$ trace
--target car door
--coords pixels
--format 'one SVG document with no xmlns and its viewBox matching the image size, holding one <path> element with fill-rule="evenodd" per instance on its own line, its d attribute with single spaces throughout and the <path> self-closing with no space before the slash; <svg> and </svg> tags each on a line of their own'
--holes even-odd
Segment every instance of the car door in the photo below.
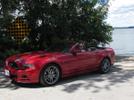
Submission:
<svg viewBox="0 0 134 100">
<path fill-rule="evenodd" d="M 79 70 L 82 71 L 87 71 L 91 69 L 96 69 L 94 68 L 98 67 L 99 63 L 99 55 L 98 57 L 99 53 L 98 51 L 84 51 L 86 52 L 82 52 L 77 55 L 79 57 L 76 59 L 80 59 Z"/>
<path fill-rule="evenodd" d="M 63 55 L 58 58 L 58 60 L 59 60 L 62 67 L 62 71 L 64 74 L 65 75 L 73 74 L 77 74 L 81 68 L 81 66 L 83 62 L 83 60 L 81 54 L 75 55 L 74 55 L 71 53 L 64 53 Z"/>
<path fill-rule="evenodd" d="M 88 51 L 82 51 L 84 52 L 77 53 L 77 58 L 79 62 L 79 67 L 77 67 L 77 70 L 80 71 L 86 71 L 84 70 L 88 69 L 90 63 L 92 63 L 91 59 L 92 60 L 93 59 L 89 57 L 91 57 L 90 53 L 86 52 Z"/>
<path fill-rule="evenodd" d="M 96 67 L 97 61 L 97 56 L 95 51 L 89 51 L 87 52 L 88 58 L 88 64 L 87 69 L 91 69 Z"/>
<path fill-rule="evenodd" d="M 69 62 L 68 65 L 70 62 L 70 64 L 72 67 L 67 70 L 70 70 L 71 69 L 70 73 L 71 72 L 76 72 L 74 73 L 79 72 L 81 73 L 90 68 L 91 68 L 91 67 L 95 62 L 96 59 L 95 59 L 94 55 L 95 53 L 88 52 L 86 49 L 84 44 L 79 44 L 77 43 L 72 47 L 73 51 L 73 52 L 77 52 L 75 54 L 73 53 L 71 54 L 74 54 L 72 58 L 72 56 L 69 57 L 70 61 Z M 72 60 L 76 62 L 71 63 Z"/>
<path fill-rule="evenodd" d="M 87 52 L 88 58 L 88 65 L 86 69 L 88 70 L 93 69 L 94 69 L 99 66 L 100 62 L 100 57 L 99 56 L 101 51 L 97 49 L 96 50 L 92 50 Z"/>
</svg>

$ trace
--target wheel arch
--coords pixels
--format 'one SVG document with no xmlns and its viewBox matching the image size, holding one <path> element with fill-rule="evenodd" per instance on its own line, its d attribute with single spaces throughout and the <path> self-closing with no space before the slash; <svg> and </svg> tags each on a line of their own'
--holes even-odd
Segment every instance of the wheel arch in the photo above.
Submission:
<svg viewBox="0 0 134 100">
<path fill-rule="evenodd" d="M 49 63 L 45 63 L 42 67 L 40 71 L 39 80 L 42 72 L 47 66 L 52 64 L 57 66 L 59 68 L 61 76 L 62 78 L 62 70 L 60 64 L 59 64 L 56 62 L 47 62 Z"/>
<path fill-rule="evenodd" d="M 110 62 L 111 65 L 111 60 L 109 56 L 105 56 L 102 61 L 105 59 L 108 59 Z"/>
<path fill-rule="evenodd" d="M 54 66 L 58 67 L 59 71 L 60 71 L 60 75 L 58 81 L 57 82 L 61 79 L 62 75 L 62 73 L 61 68 L 59 64 L 55 62 L 47 62 L 49 63 L 45 63 L 40 71 L 39 76 L 38 80 L 39 78 L 39 83 L 45 86 L 49 86 L 46 82 L 45 84 L 42 78 L 43 69 L 44 71 L 46 67 L 47 69 L 47 66 L 52 65 L 56 65 Z M 55 82 L 54 84 L 56 84 Z"/>
<path fill-rule="evenodd" d="M 60 64 L 59 64 L 56 62 L 48 62 L 50 63 L 46 63 L 44 66 L 44 67 L 52 64 L 55 65 L 59 68 L 60 72 L 62 72 L 62 70 Z"/>
</svg>

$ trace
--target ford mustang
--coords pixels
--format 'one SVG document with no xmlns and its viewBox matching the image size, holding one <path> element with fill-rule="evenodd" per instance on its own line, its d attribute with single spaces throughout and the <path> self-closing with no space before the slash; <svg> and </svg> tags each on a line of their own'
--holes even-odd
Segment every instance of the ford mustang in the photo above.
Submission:
<svg viewBox="0 0 134 100">
<path fill-rule="evenodd" d="M 50 49 L 42 51 L 37 51 L 14 55 L 6 59 L 5 64 L 4 72 L 6 76 L 10 78 L 16 82 L 21 83 L 40 83 L 45 86 L 48 86 L 56 84 L 60 79 L 74 75 L 82 74 L 85 73 L 93 71 L 98 71 L 102 73 L 106 73 L 110 71 L 111 67 L 114 63 L 115 54 L 112 48 L 107 48 L 99 47 L 93 48 L 88 48 L 84 46 L 80 43 L 76 43 L 75 45 L 71 46 L 67 46 L 63 48 L 57 47 L 53 47 Z"/>
</svg>

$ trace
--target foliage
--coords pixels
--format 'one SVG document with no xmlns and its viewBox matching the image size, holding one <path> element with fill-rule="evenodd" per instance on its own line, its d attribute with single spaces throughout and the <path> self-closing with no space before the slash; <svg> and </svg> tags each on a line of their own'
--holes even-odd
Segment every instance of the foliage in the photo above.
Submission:
<svg viewBox="0 0 134 100">
<path fill-rule="evenodd" d="M 3 60 L 4 60 L 8 57 L 13 55 L 16 54 L 20 53 L 20 51 L 14 49 L 10 49 L 8 50 L 7 48 L 4 52 L 0 51 L 0 68 L 3 67 L 4 63 Z"/>
<path fill-rule="evenodd" d="M 2 45 L 6 44 L 1 42 L 1 38 L 8 39 L 8 35 L 6 29 L 11 22 L 17 17 L 20 17 L 25 19 L 28 23 L 32 30 L 29 36 L 28 37 L 27 41 L 25 41 L 20 45 L 20 49 L 25 49 L 27 50 L 47 48 L 60 40 L 60 42 L 69 41 L 71 40 L 80 41 L 82 40 L 89 43 L 93 43 L 94 40 L 96 40 L 98 45 L 99 44 L 107 44 L 112 41 L 111 35 L 112 27 L 107 24 L 105 20 L 107 18 L 108 6 L 109 5 L 102 6 L 97 3 L 97 0 L 0 0 L 0 41 Z M 14 43 L 12 38 L 10 38 L 11 41 L 7 41 L 7 45 L 10 44 L 14 44 L 15 48 L 16 47 L 15 43 Z"/>
<path fill-rule="evenodd" d="M 11 39 L 12 38 L 8 36 L 10 35 L 8 35 L 6 30 L 9 25 L 15 17 L 13 14 L 16 10 L 19 5 L 18 6 L 19 2 L 18 0 L 0 0 L 0 51 L 3 51 L 5 49 L 9 49 L 11 46 L 11 48 L 15 48 L 16 43 Z"/>
<path fill-rule="evenodd" d="M 6 50 L 4 54 L 4 58 L 6 58 L 15 54 L 17 54 L 21 52 L 14 49 L 9 49 L 11 50 Z"/>
<path fill-rule="evenodd" d="M 96 0 L 93 1 L 93 2 L 86 0 L 31 0 L 27 6 L 25 0 L 23 1 L 24 5 L 24 8 L 25 16 L 24 16 L 27 20 L 32 29 L 32 31 L 29 37 L 29 38 L 33 44 L 34 45 L 38 45 L 41 49 L 43 46 L 47 47 L 55 43 L 55 38 L 59 38 L 61 40 L 68 40 L 72 39 L 76 41 L 80 41 L 82 40 L 88 42 L 92 42 L 93 39 L 97 40 L 99 44 L 101 43 L 106 44 L 110 42 L 111 42 L 112 38 L 111 37 L 111 33 L 112 27 L 108 25 L 105 21 L 105 20 L 107 16 L 108 6 L 103 6 L 97 5 L 97 4 Z"/>
</svg>

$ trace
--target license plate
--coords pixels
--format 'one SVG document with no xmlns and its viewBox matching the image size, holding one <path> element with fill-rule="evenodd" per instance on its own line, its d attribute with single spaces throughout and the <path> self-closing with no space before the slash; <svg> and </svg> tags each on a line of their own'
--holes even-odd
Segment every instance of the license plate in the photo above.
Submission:
<svg viewBox="0 0 134 100">
<path fill-rule="evenodd" d="M 10 72 L 7 70 L 5 70 L 5 74 L 6 76 L 10 76 Z"/>
</svg>

